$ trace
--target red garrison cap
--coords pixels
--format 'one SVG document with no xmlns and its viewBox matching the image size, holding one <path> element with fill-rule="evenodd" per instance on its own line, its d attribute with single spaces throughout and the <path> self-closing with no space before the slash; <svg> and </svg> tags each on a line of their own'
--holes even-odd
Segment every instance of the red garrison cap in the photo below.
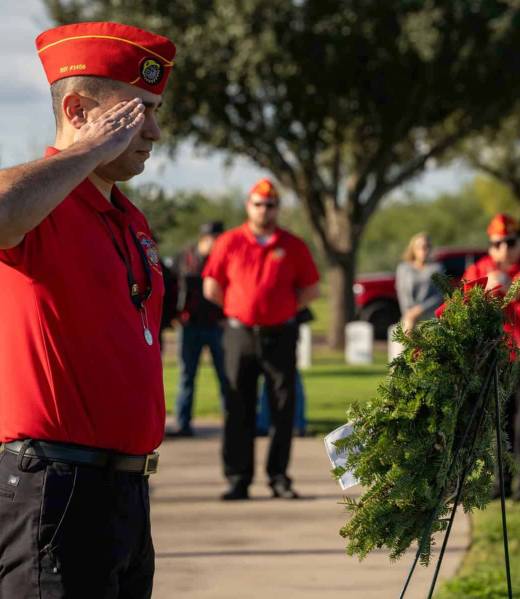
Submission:
<svg viewBox="0 0 520 599">
<path fill-rule="evenodd" d="M 125 82 L 157 94 L 162 94 L 174 62 L 176 47 L 168 38 L 131 26 L 110 22 L 85 22 L 61 26 L 41 33 L 36 39 L 36 46 L 50 85 L 60 79 L 75 76 L 97 76 Z"/>
<path fill-rule="evenodd" d="M 267 178 L 263 178 L 256 183 L 251 189 L 248 196 L 257 195 L 265 198 L 269 198 L 278 200 L 279 196 L 277 191 L 273 183 Z"/>
<path fill-rule="evenodd" d="M 497 236 L 506 237 L 512 235 L 517 235 L 519 227 L 517 220 L 506 214 L 498 213 L 500 214 L 495 215 L 489 224 L 487 230 L 488 237 Z"/>
</svg>

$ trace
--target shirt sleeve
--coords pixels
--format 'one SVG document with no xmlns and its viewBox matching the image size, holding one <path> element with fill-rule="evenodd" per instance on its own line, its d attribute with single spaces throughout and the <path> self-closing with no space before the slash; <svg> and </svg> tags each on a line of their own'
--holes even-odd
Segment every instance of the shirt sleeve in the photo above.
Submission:
<svg viewBox="0 0 520 599">
<path fill-rule="evenodd" d="M 213 247 L 202 272 L 202 277 L 204 278 L 208 277 L 216 280 L 223 289 L 227 286 L 228 280 L 227 274 L 228 252 L 228 244 L 226 241 L 225 237 L 221 236 L 216 241 Z"/>
<path fill-rule="evenodd" d="M 52 219 L 54 211 L 60 209 L 58 207 L 35 227 L 26 233 L 21 242 L 15 247 L 8 249 L 0 250 L 0 262 L 21 272 L 31 277 L 38 268 L 45 245 L 44 240 L 46 235 L 52 234 L 55 235 L 54 228 L 54 224 Z"/>
<path fill-rule="evenodd" d="M 469 266 L 463 274 L 462 279 L 466 281 L 471 281 L 488 275 L 492 271 L 496 270 L 497 266 L 494 263 L 489 256 L 484 256 Z"/>
<path fill-rule="evenodd" d="M 313 258 L 307 246 L 303 241 L 299 240 L 299 247 L 296 248 L 296 284 L 297 288 L 302 289 L 309 287 L 315 284 L 319 281 L 320 277 L 319 273 Z"/>
<path fill-rule="evenodd" d="M 0 249 L 0 262 L 8 266 L 13 267 L 21 271 L 28 271 L 29 267 L 27 263 L 29 258 L 33 253 L 31 250 L 31 238 L 35 236 L 35 229 L 26 234 L 23 240 L 15 247 L 8 249 Z"/>
<path fill-rule="evenodd" d="M 12 266 L 15 262 L 12 249 L 8 250 L 6 250 L 0 249 L 0 262 Z"/>
<path fill-rule="evenodd" d="M 477 265 L 476 263 L 473 263 L 465 270 L 463 274 L 462 279 L 466 281 L 470 281 L 475 279 L 478 278 L 478 274 Z"/>
</svg>

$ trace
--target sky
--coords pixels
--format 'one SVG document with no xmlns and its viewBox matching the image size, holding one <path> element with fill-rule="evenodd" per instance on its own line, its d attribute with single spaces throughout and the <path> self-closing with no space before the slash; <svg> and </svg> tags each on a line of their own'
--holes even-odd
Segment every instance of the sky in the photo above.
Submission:
<svg viewBox="0 0 520 599">
<path fill-rule="evenodd" d="M 42 156 L 45 147 L 52 144 L 54 137 L 54 120 L 52 115 L 48 85 L 34 46 L 34 39 L 40 32 L 53 26 L 45 11 L 41 0 L 0 0 L 1 17 L 0 24 L 0 78 L 2 84 L 0 88 L 0 167 L 6 167 Z M 159 150 L 155 150 L 146 167 L 145 172 L 135 179 L 135 183 L 159 182 L 167 191 L 200 191 L 219 194 L 231 188 L 249 189 L 257 179 L 269 175 L 246 159 L 236 159 L 232 167 L 225 167 L 223 154 L 213 154 L 209 156 L 197 155 L 191 146 L 183 144 L 174 160 Z M 432 169 L 409 184 L 406 188 L 425 196 L 432 196 L 444 191 L 454 191 L 469 179 L 470 173 L 460 167 L 443 169 Z"/>
</svg>

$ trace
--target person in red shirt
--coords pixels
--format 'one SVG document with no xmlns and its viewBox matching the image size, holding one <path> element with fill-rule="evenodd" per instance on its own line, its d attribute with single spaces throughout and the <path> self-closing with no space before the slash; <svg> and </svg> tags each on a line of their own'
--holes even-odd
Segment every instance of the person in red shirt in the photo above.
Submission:
<svg viewBox="0 0 520 599">
<path fill-rule="evenodd" d="M 145 218 L 114 184 L 141 173 L 160 132 L 155 116 L 175 55 L 175 45 L 165 37 L 118 23 L 78 23 L 52 29 L 37 37 L 36 46 L 50 85 L 57 128 L 55 143 L 46 158 L 0 171 L 0 442 L 0 597 L 151 598 L 154 558 L 149 519 L 148 476 L 158 468 L 155 450 L 163 438 L 165 408 L 159 343 L 163 282 L 158 252 Z"/>
<path fill-rule="evenodd" d="M 492 289 L 498 286 L 502 287 L 504 294 L 509 288 L 512 281 L 520 275 L 520 254 L 519 225 L 517 220 L 507 214 L 499 213 L 493 217 L 488 226 L 487 231 L 489 239 L 489 254 L 467 268 L 463 276 L 464 281 L 471 281 L 481 277 L 487 277 L 487 289 Z M 507 400 L 505 414 L 505 428 L 516 462 L 520 464 L 520 412 L 518 408 L 520 404 L 520 391 L 516 391 Z M 513 488 L 513 480 L 510 472 L 507 467 L 504 472 L 504 484 L 506 496 L 520 499 L 520 488 Z M 501 494 L 497 475 L 492 497 L 498 498 Z M 516 338 L 520 338 L 516 324 L 513 333 Z M 514 310 L 518 311 L 518 301 Z"/>
<path fill-rule="evenodd" d="M 230 486 L 228 491 L 222 496 L 223 500 L 247 499 L 254 472 L 254 444 L 258 378 L 262 372 L 265 376 L 272 418 L 272 433 L 267 464 L 267 473 L 273 497 L 292 498 L 298 497 L 287 474 L 290 455 L 295 398 L 295 387 L 297 324 L 295 318 L 298 311 L 318 296 L 319 274 L 307 246 L 301 239 L 278 227 L 279 196 L 273 184 L 268 179 L 262 179 L 250 191 L 246 205 L 247 222 L 223 234 L 217 241 L 203 272 L 205 297 L 222 306 L 227 320 L 223 341 L 226 374 L 228 379 L 223 446 L 224 471 Z"/>
<path fill-rule="evenodd" d="M 507 214 L 499 213 L 493 217 L 487 228 L 489 243 L 488 255 L 483 257 L 466 269 L 462 278 L 467 281 L 483 277 L 488 277 L 487 288 L 492 288 L 500 285 L 507 290 L 515 276 L 520 273 L 520 245 L 518 236 L 519 226 L 517 221 Z"/>
</svg>

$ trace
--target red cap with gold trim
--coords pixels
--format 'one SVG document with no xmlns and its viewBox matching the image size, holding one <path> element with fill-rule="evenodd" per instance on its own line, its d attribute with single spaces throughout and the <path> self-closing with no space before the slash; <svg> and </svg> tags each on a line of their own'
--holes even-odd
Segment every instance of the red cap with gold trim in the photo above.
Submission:
<svg viewBox="0 0 520 599">
<path fill-rule="evenodd" d="M 519 229 L 519 225 L 517 220 L 507 214 L 499 213 L 493 217 L 487 228 L 487 233 L 489 237 L 498 236 L 505 237 L 518 234 Z"/>
<path fill-rule="evenodd" d="M 278 193 L 273 183 L 267 178 L 263 178 L 256 183 L 251 189 L 249 193 L 249 197 L 256 195 L 260 196 L 264 198 L 279 199 Z"/>
<path fill-rule="evenodd" d="M 103 77 L 131 84 L 157 94 L 162 94 L 174 62 L 176 47 L 168 38 L 131 26 L 110 22 L 85 22 L 61 26 L 41 33 L 36 39 L 36 46 L 46 74 L 49 84 L 64 78 L 75 76 L 94 76 Z"/>
</svg>

